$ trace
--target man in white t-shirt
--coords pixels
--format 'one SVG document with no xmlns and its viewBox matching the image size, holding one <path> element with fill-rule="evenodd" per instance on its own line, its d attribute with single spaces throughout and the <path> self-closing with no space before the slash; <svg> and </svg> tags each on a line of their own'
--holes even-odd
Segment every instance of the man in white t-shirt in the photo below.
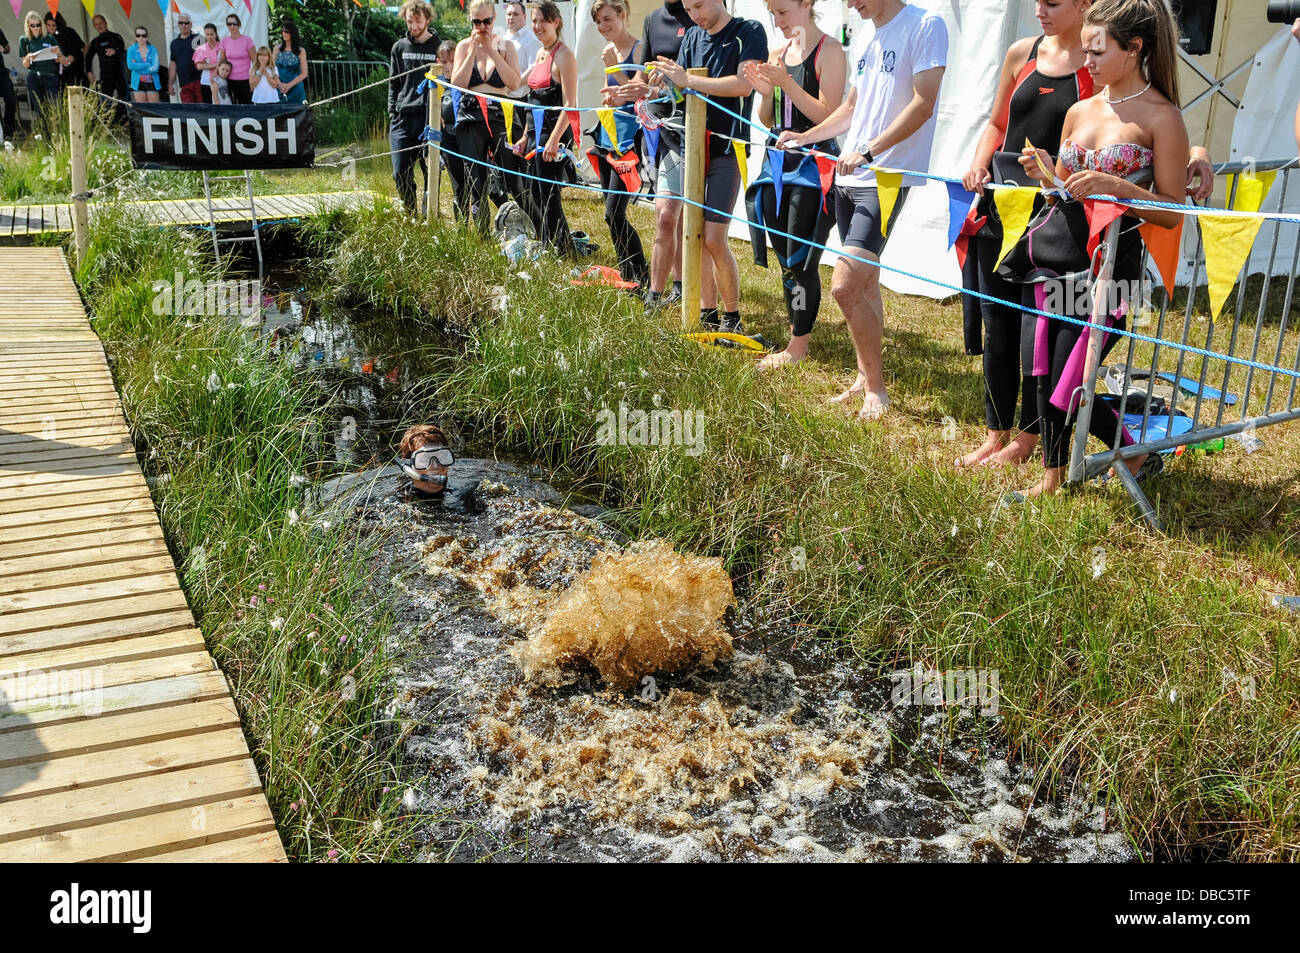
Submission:
<svg viewBox="0 0 1300 953">
<path fill-rule="evenodd" d="M 505 15 L 505 29 L 500 33 L 515 44 L 517 49 L 519 67 L 525 76 L 533 64 L 540 46 L 540 42 L 530 26 L 523 2 L 512 0 L 506 4 Z"/>
<path fill-rule="evenodd" d="M 935 126 L 934 112 L 946 63 L 948 34 L 942 18 L 898 0 L 849 0 L 849 5 L 866 21 L 849 54 L 849 90 L 844 102 L 821 123 L 800 134 L 782 133 L 778 145 L 799 147 L 845 134 L 834 187 L 835 212 L 841 242 L 849 254 L 876 263 L 885 244 L 873 166 L 928 171 Z M 845 316 L 857 355 L 857 375 L 852 385 L 831 402 L 842 403 L 861 393 L 864 402 L 858 416 L 869 421 L 881 418 L 889 406 L 882 361 L 883 307 L 877 265 L 840 256 L 833 269 L 832 292 Z M 925 183 L 923 178 L 905 175 L 887 226 L 895 221 L 911 185 Z"/>
</svg>

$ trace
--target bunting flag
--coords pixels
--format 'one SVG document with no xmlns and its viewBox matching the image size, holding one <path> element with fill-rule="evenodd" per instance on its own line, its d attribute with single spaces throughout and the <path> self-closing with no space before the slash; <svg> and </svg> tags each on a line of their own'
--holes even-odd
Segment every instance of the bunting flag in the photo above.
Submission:
<svg viewBox="0 0 1300 953">
<path fill-rule="evenodd" d="M 130 19 L 132 11 L 133 0 L 119 0 L 119 3 L 123 10 L 126 17 Z"/>
<path fill-rule="evenodd" d="M 250 16 L 251 16 L 253 12 L 252 7 L 252 0 L 244 0 L 247 9 Z M 358 7 L 362 4 L 357 0 Z"/>
<path fill-rule="evenodd" d="M 180 10 L 176 1 L 177 0 L 171 0 L 170 7 L 170 12 L 180 15 Z"/>
<path fill-rule="evenodd" d="M 618 150 L 619 139 L 615 123 L 613 108 L 602 108 L 596 110 L 597 117 L 609 140 L 611 147 L 614 151 Z"/>
<path fill-rule="evenodd" d="M 20 10 L 22 0 L 10 0 L 11 7 L 13 11 L 15 18 L 17 18 Z"/>
<path fill-rule="evenodd" d="M 888 227 L 901 185 L 902 173 L 893 172 L 875 171 L 877 194 L 881 216 L 880 224 L 882 237 L 887 237 Z"/>
<path fill-rule="evenodd" d="M 82 4 L 86 11 L 88 16 L 93 19 L 95 12 L 95 0 L 82 0 Z M 14 0 L 11 4 L 15 9 L 15 16 L 19 6 L 20 6 L 19 0 Z"/>
<path fill-rule="evenodd" d="M 487 101 L 485 97 L 477 94 L 476 99 L 489 134 L 491 136 L 491 131 Z"/>
<path fill-rule="evenodd" d="M 1156 266 L 1166 291 L 1172 293 L 1175 283 L 1185 217 L 1179 216 L 1177 225 L 1172 228 L 1162 228 L 1146 221 L 1138 227 L 1151 260 Z"/>
<path fill-rule="evenodd" d="M 740 175 L 742 181 L 741 192 L 743 194 L 748 185 L 747 149 L 745 144 L 736 140 L 733 144 L 733 148 Z"/>
<path fill-rule="evenodd" d="M 775 209 L 779 215 L 783 191 L 783 172 L 784 166 L 783 151 L 769 147 L 766 151 L 766 159 L 775 195 Z"/>
<path fill-rule="evenodd" d="M 1276 174 L 1276 170 L 1254 174 L 1232 175 L 1228 176 L 1228 189 L 1230 195 L 1235 181 L 1236 191 L 1231 208 L 1234 210 L 1253 212 L 1258 212 Z"/>
<path fill-rule="evenodd" d="M 169 0 L 158 0 L 158 4 L 160 8 L 160 11 L 165 18 L 168 11 Z"/>
<path fill-rule="evenodd" d="M 651 158 L 657 158 L 660 133 L 658 128 L 649 128 L 643 126 L 643 132 L 645 147 L 645 154 Z"/>
<path fill-rule="evenodd" d="M 1101 239 L 1101 234 L 1110 224 L 1124 213 L 1125 208 L 1117 203 L 1098 200 L 1083 199 L 1085 215 L 1089 225 L 1089 236 L 1087 244 L 1087 251 L 1090 259 Z"/>
<path fill-rule="evenodd" d="M 997 259 L 992 267 L 995 271 L 1009 251 L 1015 246 L 1027 227 L 1039 189 L 1032 187 L 1006 187 L 993 190 L 993 198 L 1003 225 L 1003 240 Z"/>
<path fill-rule="evenodd" d="M 832 156 L 816 155 L 815 160 L 817 165 L 821 190 L 823 197 L 823 211 L 829 211 L 828 202 L 829 192 L 834 180 L 836 161 Z"/>
<path fill-rule="evenodd" d="M 46 0 L 47 6 L 52 14 L 57 17 L 58 13 L 60 0 Z"/>
<path fill-rule="evenodd" d="M 580 114 L 578 110 L 574 109 L 570 109 L 566 111 L 573 138 L 573 145 L 574 149 L 580 148 L 582 139 L 582 134 L 580 126 Z"/>
<path fill-rule="evenodd" d="M 1199 219 L 1205 254 L 1205 264 L 1211 307 L 1211 318 L 1216 319 L 1220 314 L 1250 252 L 1263 219 L 1213 215 L 1201 215 Z"/>
<path fill-rule="evenodd" d="M 542 147 L 541 135 L 544 124 L 544 110 L 538 106 L 531 109 L 534 139 L 533 146 L 535 150 L 540 150 Z"/>
<path fill-rule="evenodd" d="M 965 221 L 969 214 L 972 204 L 976 197 L 974 193 L 967 190 L 960 183 L 954 182 L 946 183 L 948 195 L 949 216 L 948 237 L 948 249 L 952 248 L 961 232 Z"/>
<path fill-rule="evenodd" d="M 513 137 L 513 125 L 514 103 L 507 99 L 502 99 L 501 104 L 505 122 L 505 134 L 508 140 Z"/>
</svg>

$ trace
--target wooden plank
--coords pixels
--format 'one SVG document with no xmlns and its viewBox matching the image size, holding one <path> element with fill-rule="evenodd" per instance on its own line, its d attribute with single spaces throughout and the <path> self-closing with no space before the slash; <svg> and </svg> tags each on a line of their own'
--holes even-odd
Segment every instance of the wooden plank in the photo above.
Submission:
<svg viewBox="0 0 1300 953">
<path fill-rule="evenodd" d="M 137 468 L 123 473 L 108 474 L 78 481 L 61 478 L 57 481 L 44 484 L 32 484 L 18 487 L 0 486 L 0 500 L 21 499 L 31 500 L 34 504 L 39 498 L 49 496 L 62 496 L 74 493 L 93 493 L 119 486 L 132 486 L 148 489 L 148 484 Z"/>
<path fill-rule="evenodd" d="M 128 596 L 135 596 L 170 590 L 176 587 L 175 569 L 168 563 L 164 570 L 138 574 L 126 580 L 112 579 L 78 583 L 50 589 L 43 589 L 0 596 L 0 632 L 12 631 L 17 632 L 31 630 L 21 621 L 27 613 L 64 606 L 103 601 Z"/>
<path fill-rule="evenodd" d="M 20 711 L 8 707 L 0 708 L 0 738 L 5 732 L 28 729 L 42 725 L 64 724 L 95 719 L 107 713 L 149 710 L 171 705 L 228 697 L 228 687 L 224 677 L 218 670 L 200 674 L 106 687 L 87 704 L 58 707 L 42 704 Z"/>
<path fill-rule="evenodd" d="M 214 664 L 206 650 L 93 666 L 78 666 L 59 670 L 45 671 L 38 678 L 34 670 L 27 670 L 30 677 L 14 678 L 6 685 L 7 707 L 20 714 L 35 709 L 43 711 L 60 708 L 76 707 L 84 702 L 94 705 L 89 696 L 99 694 L 104 689 L 183 676 L 201 675 L 212 670 Z"/>
<path fill-rule="evenodd" d="M 188 609 L 188 605 L 182 592 L 174 586 L 165 589 L 125 596 L 119 595 L 101 602 L 93 608 L 93 614 L 99 621 L 126 618 L 131 616 L 163 613 L 179 609 Z M 84 605 L 74 604 L 54 607 L 20 614 L 9 614 L 0 618 L 0 646 L 11 636 L 27 635 L 57 628 L 80 628 L 79 624 L 87 619 L 88 611 Z"/>
<path fill-rule="evenodd" d="M 97 501 L 91 496 L 82 504 L 70 505 L 59 510 L 41 510 L 30 513 L 18 513 L 0 514 L 0 541 L 15 541 L 28 538 L 48 527 L 60 527 L 70 522 L 80 522 L 93 517 L 111 517 L 152 510 L 152 500 L 136 496 L 123 501 Z"/>
<path fill-rule="evenodd" d="M 48 515 L 47 511 L 53 511 L 57 514 L 68 508 L 74 507 L 92 500 L 98 503 L 121 502 L 149 498 L 148 486 L 142 483 L 131 485 L 121 484 L 104 488 L 97 492 L 78 491 L 56 494 L 34 495 L 24 500 L 0 500 L 0 515 L 27 514 L 35 518 L 36 514 Z"/>
<path fill-rule="evenodd" d="M 113 642 L 54 649 L 11 656 L 0 657 L 0 675 L 18 673 L 22 671 L 83 668 L 130 662 L 170 655 L 189 654 L 202 651 L 206 645 L 198 629 L 188 628 L 165 633 L 117 640 Z"/>
<path fill-rule="evenodd" d="M 241 727 L 196 733 L 179 738 L 122 746 L 110 750 L 0 768 L 0 797 L 7 808 L 20 799 L 63 792 L 107 783 L 131 780 L 185 768 L 195 768 L 248 759 L 248 751 Z"/>
<path fill-rule="evenodd" d="M 162 572 L 176 574 L 170 555 L 164 549 L 164 553 L 132 558 L 121 558 L 110 562 L 41 571 L 29 571 L 26 575 L 0 578 L 0 598 L 23 593 L 33 593 L 44 590 L 74 586 L 97 581 L 106 581 Z"/>
<path fill-rule="evenodd" d="M 60 528 L 57 532 L 31 534 L 20 538 L 15 534 L 0 535 L 0 558 L 14 558 L 36 552 L 45 552 L 55 548 L 84 548 L 159 536 L 156 514 L 141 511 L 98 520 L 93 524 L 81 524 Z"/>
<path fill-rule="evenodd" d="M 0 764 L 5 767 L 70 755 L 92 753 L 131 744 L 165 740 L 199 732 L 240 726 L 240 719 L 233 703 L 228 697 L 213 700 L 110 715 L 84 721 L 9 732 L 3 736 L 3 759 Z"/>
<path fill-rule="evenodd" d="M 126 820 L 156 813 L 165 808 L 176 809 L 261 793 L 261 785 L 250 759 L 245 759 L 207 767 L 182 769 L 156 776 L 106 784 L 83 790 L 75 790 L 5 803 L 5 810 L 0 813 L 0 843 L 119 820 Z M 130 849 L 123 843 L 119 849 Z"/>
<path fill-rule="evenodd" d="M 194 622 L 187 605 L 163 611 L 151 611 L 114 618 L 53 626 L 34 632 L 0 637 L 0 658 L 61 648 L 98 645 L 108 652 L 110 643 L 156 633 L 163 633 L 191 628 Z"/>
<path fill-rule="evenodd" d="M 285 857 L 264 798 L 258 794 L 210 801 L 187 807 L 154 812 L 138 818 L 48 832 L 42 836 L 17 839 L 0 845 L 0 861 L 15 863 L 38 861 L 67 863 L 141 861 L 203 861 L 207 862 L 250 861 L 284 862 Z"/>
</svg>

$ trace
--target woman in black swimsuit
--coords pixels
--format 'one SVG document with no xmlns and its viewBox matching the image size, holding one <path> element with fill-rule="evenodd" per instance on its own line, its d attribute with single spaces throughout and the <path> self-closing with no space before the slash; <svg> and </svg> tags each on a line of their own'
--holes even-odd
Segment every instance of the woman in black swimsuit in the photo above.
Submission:
<svg viewBox="0 0 1300 953">
<path fill-rule="evenodd" d="M 470 161 L 465 161 L 465 184 L 464 199 L 468 212 L 485 234 L 488 230 L 490 218 L 488 200 L 491 165 L 496 157 L 505 153 L 507 147 L 505 116 L 498 102 L 469 94 L 461 94 L 454 135 L 460 151 Z M 450 81 L 453 86 L 501 97 L 522 84 L 515 44 L 493 34 L 494 8 L 492 0 L 472 0 L 469 7 L 472 29 L 471 35 L 457 45 Z"/>
<path fill-rule="evenodd" d="M 775 23 L 788 40 L 765 64 L 749 63 L 745 76 L 762 96 L 760 118 L 776 136 L 786 129 L 802 133 L 822 121 L 842 103 L 846 74 L 846 58 L 842 47 L 817 28 L 812 13 L 812 0 L 767 0 Z M 779 198 L 769 159 L 762 164 L 763 171 L 747 191 L 746 200 L 750 222 L 767 223 L 776 230 L 825 244 L 834 219 L 823 200 L 815 158 L 796 152 L 780 153 L 781 178 Z M 751 227 L 755 263 L 766 267 L 768 244 L 776 254 L 782 269 L 783 290 L 792 334 L 785 350 L 766 357 L 758 366 L 763 369 L 795 363 L 807 356 L 809 337 L 821 303 L 820 248 Z M 813 145 L 820 151 L 838 153 L 834 140 Z"/>
<path fill-rule="evenodd" d="M 529 210 L 539 240 L 548 243 L 560 254 L 573 253 L 574 246 L 561 202 L 561 185 L 574 171 L 569 157 L 561 153 L 561 148 L 572 154 L 574 138 L 568 112 L 553 108 L 535 111 L 529 108 L 524 134 L 514 145 L 515 154 L 522 156 L 533 153 L 524 170 L 538 178 L 529 179 L 531 195 Z M 576 104 L 577 82 L 576 56 L 560 39 L 562 19 L 558 6 L 551 0 L 542 0 L 532 5 L 531 17 L 533 29 L 541 44 L 537 61 L 527 73 L 529 106 L 573 108 Z"/>
</svg>

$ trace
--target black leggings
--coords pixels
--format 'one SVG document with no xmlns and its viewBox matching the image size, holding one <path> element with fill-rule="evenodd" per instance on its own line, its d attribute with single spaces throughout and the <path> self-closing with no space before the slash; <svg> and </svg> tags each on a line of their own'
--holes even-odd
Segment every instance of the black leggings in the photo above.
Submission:
<svg viewBox="0 0 1300 953">
<path fill-rule="evenodd" d="M 609 190 L 605 196 L 605 220 L 609 228 L 614 249 L 617 255 L 619 272 L 623 280 L 635 282 L 648 288 L 649 269 L 640 236 L 628 220 L 627 209 L 633 197 L 626 189 L 625 184 L 611 165 L 603 159 L 599 163 L 600 182 L 603 189 Z"/>
<path fill-rule="evenodd" d="M 1017 427 L 1015 414 L 1017 397 L 1021 399 L 1019 430 L 1032 434 L 1039 433 L 1037 383 L 1032 374 L 1034 318 L 1013 306 L 968 296 L 964 304 L 967 326 L 967 353 L 982 353 L 983 361 L 986 425 L 989 430 L 1003 432 Z M 963 286 L 1011 302 L 1033 303 L 1033 289 L 1004 279 L 990 270 L 996 260 L 1000 242 L 976 236 L 969 240 L 967 258 L 963 266 Z M 983 331 L 983 342 L 970 340 L 972 318 L 976 318 Z"/>
<path fill-rule="evenodd" d="M 532 160 L 527 163 L 525 171 L 538 179 L 528 179 L 530 198 L 528 210 L 539 241 L 550 245 L 558 254 L 569 254 L 575 250 L 561 200 L 561 183 L 567 180 L 567 159 L 551 162 L 544 161 L 542 151 L 538 149 Z"/>
<path fill-rule="evenodd" d="M 1050 362 L 1050 375 L 1034 378 L 1037 384 L 1037 405 L 1042 424 L 1044 466 L 1051 468 L 1066 466 L 1070 459 L 1074 426 L 1074 412 L 1077 408 L 1077 400 L 1071 400 L 1072 413 L 1068 414 L 1053 404 L 1050 399 L 1060 380 L 1077 343 L 1086 329 L 1076 324 L 1053 320 L 1049 322 L 1047 343 Z M 1094 400 L 1090 421 L 1089 432 L 1100 439 L 1108 447 L 1114 447 L 1120 424 L 1119 418 L 1113 409 L 1103 401 Z M 1103 360 L 1122 338 L 1108 333 L 1101 354 Z M 1121 316 L 1111 327 L 1124 328 L 1124 320 Z"/>
<path fill-rule="evenodd" d="M 239 80 L 232 78 L 228 80 L 228 92 L 233 105 L 248 105 L 252 103 L 250 84 L 248 79 Z"/>
<path fill-rule="evenodd" d="M 792 336 L 804 336 L 811 332 L 821 304 L 822 290 L 819 268 L 821 249 L 768 231 L 766 238 L 782 266 L 783 291 Z M 823 209 L 823 195 L 818 189 L 788 185 L 782 189 L 781 208 L 777 211 L 775 189 L 766 184 L 761 191 L 763 221 L 779 231 L 825 245 L 835 218 Z"/>
<path fill-rule="evenodd" d="M 500 156 L 505 148 L 502 135 L 495 130 L 490 132 L 486 123 L 479 121 L 462 119 L 456 126 L 454 132 L 458 152 L 468 157 L 463 161 L 464 179 L 462 194 L 463 213 L 466 219 L 473 218 L 482 233 L 488 233 L 491 214 L 489 206 L 490 164 L 494 156 Z"/>
</svg>

